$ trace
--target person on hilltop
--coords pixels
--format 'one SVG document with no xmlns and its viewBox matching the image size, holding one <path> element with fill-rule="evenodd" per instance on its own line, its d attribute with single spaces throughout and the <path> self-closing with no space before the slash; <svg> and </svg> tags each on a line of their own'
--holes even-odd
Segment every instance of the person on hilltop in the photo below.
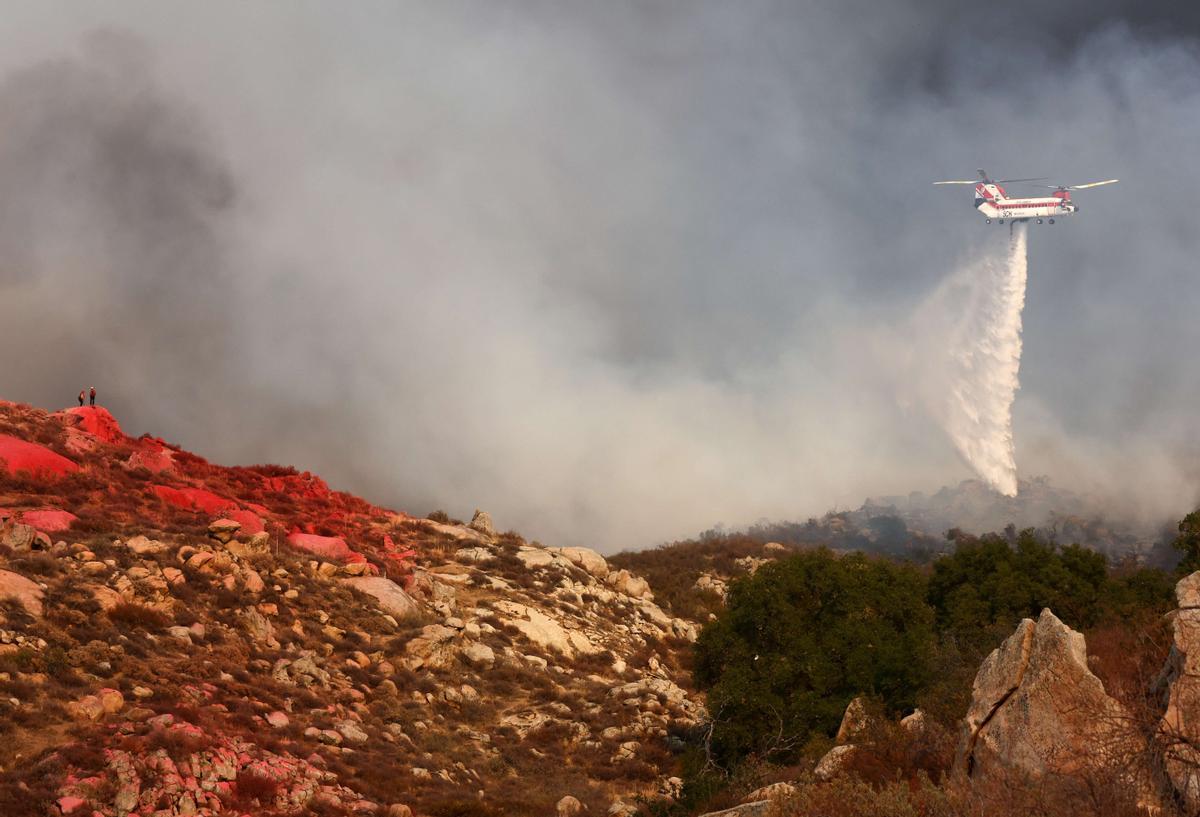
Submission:
<svg viewBox="0 0 1200 817">
<path fill-rule="evenodd" d="M 90 405 L 94 407 L 96 400 L 96 390 L 93 385 L 90 389 Z"/>
<path fill-rule="evenodd" d="M 82 388 L 78 396 L 79 406 L 83 408 L 85 396 L 85 392 Z"/>
</svg>

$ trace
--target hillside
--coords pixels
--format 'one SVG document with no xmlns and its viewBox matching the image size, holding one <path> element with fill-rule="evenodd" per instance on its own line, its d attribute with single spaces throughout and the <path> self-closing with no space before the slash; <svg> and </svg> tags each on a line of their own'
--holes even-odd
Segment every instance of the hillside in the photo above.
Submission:
<svg viewBox="0 0 1200 817">
<path fill-rule="evenodd" d="M 52 412 L 0 402 L 0 733 L 0 815 L 383 814 L 471 815 L 632 812 L 623 805 L 670 785 L 672 734 L 695 726 L 701 710 L 688 685 L 685 646 L 696 638 L 695 624 L 663 613 L 645 581 L 585 548 L 549 548 L 494 529 L 481 511 L 468 525 L 437 514 L 421 519 L 333 490 L 314 474 L 277 466 L 223 467 L 155 437 L 130 438 L 104 408 Z"/>
</svg>

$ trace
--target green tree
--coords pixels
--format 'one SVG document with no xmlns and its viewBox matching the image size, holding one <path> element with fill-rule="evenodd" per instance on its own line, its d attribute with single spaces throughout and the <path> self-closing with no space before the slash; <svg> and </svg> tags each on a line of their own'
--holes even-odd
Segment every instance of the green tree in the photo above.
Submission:
<svg viewBox="0 0 1200 817">
<path fill-rule="evenodd" d="M 915 568 L 860 554 L 838 556 L 821 548 L 761 567 L 756 574 L 733 583 L 726 610 L 703 630 L 696 646 L 696 681 L 708 694 L 708 708 L 714 719 L 711 747 L 721 762 L 736 761 L 750 754 L 783 759 L 814 733 L 833 734 L 849 701 L 858 694 L 877 695 L 892 711 L 910 707 L 929 678 L 934 649 L 932 612 L 925 602 L 925 579 Z"/>
<path fill-rule="evenodd" d="M 1181 520 L 1178 525 L 1178 535 L 1172 543 L 1174 548 L 1183 554 L 1183 558 L 1175 570 L 1181 575 L 1187 575 L 1200 569 L 1200 509 L 1190 513 Z"/>
<path fill-rule="evenodd" d="M 1104 614 L 1112 589 L 1105 556 L 1074 544 L 1060 549 L 1038 537 L 1032 529 L 1018 533 L 1014 544 L 993 533 L 977 538 L 955 532 L 956 551 L 935 561 L 929 583 L 929 599 L 941 628 L 970 643 L 991 645 L 997 633 L 1009 631 L 1022 617 L 1035 617 L 1047 606 L 1073 627 L 1093 626 Z"/>
</svg>

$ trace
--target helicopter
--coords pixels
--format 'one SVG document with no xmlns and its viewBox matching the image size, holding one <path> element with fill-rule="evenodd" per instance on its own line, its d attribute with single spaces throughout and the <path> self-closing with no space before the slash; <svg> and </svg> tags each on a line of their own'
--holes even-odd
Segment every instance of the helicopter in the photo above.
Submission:
<svg viewBox="0 0 1200 817">
<path fill-rule="evenodd" d="M 975 186 L 974 206 L 985 218 L 985 222 L 990 224 L 995 220 L 1002 225 L 1007 220 L 1013 223 L 1021 223 L 1033 220 L 1039 225 L 1046 221 L 1054 225 L 1055 218 L 1078 213 L 1080 208 L 1071 200 L 1071 191 L 1080 190 L 1116 183 L 1118 178 L 1077 185 L 1037 185 L 1053 189 L 1053 193 L 1048 196 L 1024 197 L 1009 197 L 1001 183 L 1024 183 L 1045 181 L 1045 177 L 1034 178 L 991 180 L 984 169 L 978 169 L 980 180 L 954 180 L 933 182 L 934 185 L 971 184 Z"/>
</svg>

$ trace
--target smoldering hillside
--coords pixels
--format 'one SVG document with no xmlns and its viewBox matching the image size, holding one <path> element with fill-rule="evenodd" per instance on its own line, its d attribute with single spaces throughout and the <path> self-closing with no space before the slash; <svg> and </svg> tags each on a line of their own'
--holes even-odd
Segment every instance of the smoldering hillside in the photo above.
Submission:
<svg viewBox="0 0 1200 817">
<path fill-rule="evenodd" d="M 1029 287 L 1015 433 L 1018 471 L 1119 499 L 1127 513 L 1177 515 L 1197 499 L 1195 405 L 1200 378 L 1189 357 L 1199 338 L 1189 198 L 1197 170 L 1184 160 L 1200 117 L 1196 24 L 1167 7 L 1113 3 L 1009 13 L 919 2 L 887 4 L 709 4 L 682 11 L 657 4 L 358 4 L 353 14 L 308 5 L 276 10 L 217 4 L 187 11 L 133 3 L 116 9 L 12 6 L 0 38 L 0 377 L 4 397 L 58 407 L 93 382 L 128 430 L 158 433 L 224 460 L 295 462 L 376 500 L 416 511 L 490 509 L 498 522 L 556 542 L 628 547 L 710 526 L 807 515 L 874 494 L 936 489 L 969 473 L 919 394 L 929 359 L 894 351 L 944 346 L 937 321 L 912 323 L 941 282 L 968 263 L 989 239 L 969 201 L 927 184 L 985 167 L 1000 176 L 1049 174 L 1066 183 L 1119 176 L 1122 184 L 1080 199 L 1081 217 L 1030 238 Z"/>
</svg>

